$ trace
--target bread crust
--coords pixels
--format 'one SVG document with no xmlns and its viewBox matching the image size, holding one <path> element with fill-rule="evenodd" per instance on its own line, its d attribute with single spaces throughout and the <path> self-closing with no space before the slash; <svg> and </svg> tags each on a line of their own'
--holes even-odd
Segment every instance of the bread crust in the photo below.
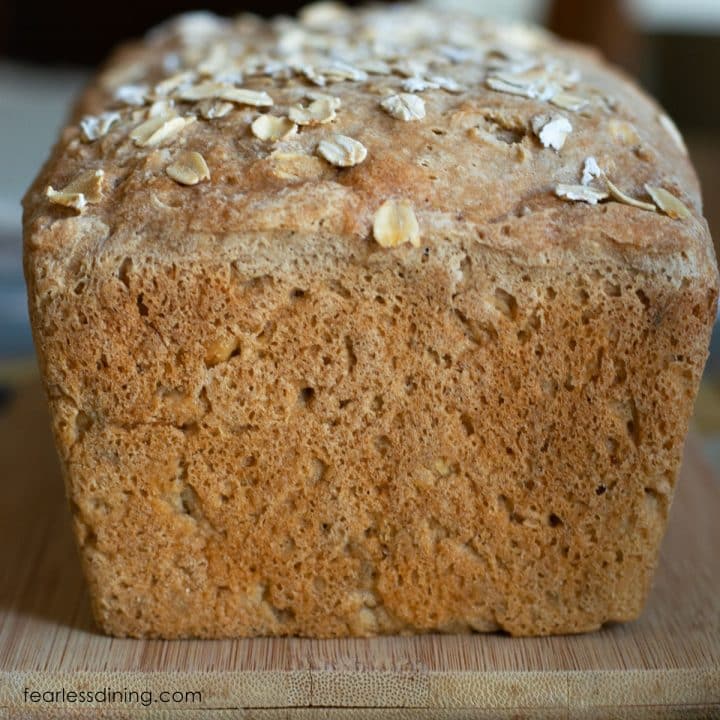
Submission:
<svg viewBox="0 0 720 720">
<path fill-rule="evenodd" d="M 445 71 L 464 89 L 424 91 L 425 118 L 405 123 L 380 109 L 381 88 L 401 89 L 402 75 L 380 75 L 318 88 L 342 101 L 333 123 L 303 126 L 298 134 L 272 144 L 254 137 L 249 124 L 267 108 L 240 106 L 221 119 L 193 121 L 178 138 L 157 148 L 138 147 L 129 134 L 147 110 L 126 109 L 107 134 L 91 143 L 81 140 L 80 117 L 113 109 L 118 75 L 155 86 L 169 53 L 197 53 L 178 22 L 118 52 L 84 95 L 25 201 L 25 266 L 33 331 L 95 618 L 104 631 L 118 636 L 215 637 L 292 634 L 314 637 L 502 629 L 516 635 L 580 632 L 639 615 L 651 581 L 716 309 L 718 274 L 693 168 L 662 122 L 659 107 L 592 53 L 537 34 L 523 39 L 522 49 L 581 70 L 574 92 L 591 100 L 585 112 L 565 112 L 573 127 L 560 152 L 543 147 L 530 128 L 536 115 L 556 111 L 546 101 L 490 90 L 475 59 L 452 62 Z M 669 189 L 692 213 L 686 220 L 612 201 L 594 205 L 563 200 L 553 192 L 557 183 L 579 184 L 584 161 L 591 155 L 621 189 L 640 198 L 645 184 Z M 328 34 L 306 15 L 305 24 L 269 24 L 249 17 L 210 31 L 202 50 L 232 38 L 268 51 L 290 33 Z M 420 246 L 381 247 L 372 237 L 373 216 L 389 197 L 410 202 L 420 229 Z M 78 212 L 47 202 L 46 186 L 62 187 L 86 170 L 103 170 L 103 198 Z M 271 94 L 278 117 L 313 87 L 292 77 L 246 76 L 242 87 Z M 367 147 L 367 158 L 353 167 L 337 168 L 316 155 L 316 144 L 330 132 L 348 135 Z M 182 150 L 202 153 L 211 177 L 190 187 L 176 182 L 163 170 Z M 328 26 L 334 36 L 353 37 L 388 22 L 382 11 L 342 11 Z M 490 45 L 518 41 L 511 31 L 467 19 L 463 28 Z M 418 35 L 434 53 L 458 31 L 453 22 L 432 17 L 433 35 Z M 426 28 L 426 12 L 401 7 L 392 22 Z"/>
</svg>

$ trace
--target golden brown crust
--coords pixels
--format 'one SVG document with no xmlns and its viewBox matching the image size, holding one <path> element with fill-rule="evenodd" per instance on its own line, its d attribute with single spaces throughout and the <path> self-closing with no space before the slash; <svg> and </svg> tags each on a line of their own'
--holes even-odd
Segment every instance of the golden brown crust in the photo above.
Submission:
<svg viewBox="0 0 720 720">
<path fill-rule="evenodd" d="M 76 115 L 26 198 L 25 260 L 34 333 L 96 618 L 105 630 L 118 635 L 209 636 L 272 634 L 331 635 L 505 629 L 515 634 L 577 632 L 637 616 L 649 586 L 715 311 L 717 272 L 693 170 L 656 105 L 588 52 L 530 34 L 466 20 L 456 24 L 403 8 L 388 13 L 327 11 L 332 35 L 376 42 L 372 66 L 357 45 L 341 54 L 370 69 L 390 65 L 391 74 L 313 86 L 322 63 L 295 57 L 302 43 L 328 44 L 317 8 L 305 26 L 246 18 L 230 26 L 178 24 L 120 52 L 81 100 Z M 273 97 L 272 115 L 282 116 L 310 90 L 340 98 L 340 108 L 321 107 L 334 121 L 306 126 L 275 143 L 252 134 L 251 123 L 269 108 L 235 104 L 223 117 L 205 120 L 197 103 L 176 104 L 180 115 L 199 117 L 156 147 L 139 146 L 131 133 L 147 141 L 149 103 L 137 111 L 112 101 L 114 82 L 159 83 L 169 57 L 196 66 L 230 37 L 243 46 L 243 87 Z M 666 188 L 693 213 L 685 220 L 607 199 L 595 205 L 558 198 L 557 183 L 579 185 L 589 156 L 624 193 L 649 204 L 645 185 Z M 385 47 L 392 12 L 399 43 L 424 45 L 411 56 L 427 61 L 421 78 L 441 76 L 445 88 L 418 91 L 426 116 L 405 121 L 380 106 L 385 86 L 397 93 L 409 69 Z M 527 66 L 529 58 L 587 107 L 575 113 L 549 102 L 489 89 L 498 62 Z M 406 200 L 419 226 L 420 243 L 383 247 L 373 239 L 373 221 L 382 202 Z M 353 166 L 340 169 L 315 152 L 319 141 L 339 133 L 360 141 L 368 153 Z M 83 141 L 77 123 L 82 116 L 117 109 L 121 115 L 98 140 Z M 559 151 L 541 144 L 542 115 L 568 117 L 572 127 Z M 84 187 L 82 211 L 48 201 L 46 186 L 71 193 Z M 250 66 L 272 61 L 278 77 L 251 75 Z M 403 215 L 391 236 L 402 240 L 411 220 Z M 607 188 L 600 176 L 583 187 Z"/>
</svg>

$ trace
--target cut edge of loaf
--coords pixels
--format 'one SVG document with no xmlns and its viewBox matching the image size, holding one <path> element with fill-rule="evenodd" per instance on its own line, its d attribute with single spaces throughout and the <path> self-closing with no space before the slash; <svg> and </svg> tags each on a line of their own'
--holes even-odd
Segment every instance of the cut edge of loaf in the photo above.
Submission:
<svg viewBox="0 0 720 720">
<path fill-rule="evenodd" d="M 503 629 L 515 635 L 579 632 L 638 616 L 648 590 L 668 512 L 692 403 L 706 354 L 716 290 L 602 253 L 566 253 L 554 263 L 529 265 L 477 245 L 466 247 L 456 274 L 449 259 L 420 247 L 337 262 L 320 273 L 311 263 L 314 241 L 308 237 L 296 269 L 269 275 L 222 263 L 137 262 L 101 265 L 77 293 L 59 294 L 35 321 L 57 438 L 95 616 L 103 630 L 118 635 L 175 637 L 291 634 L 321 637 L 383 633 Z M 62 315 L 67 319 L 54 333 L 47 327 Z"/>
</svg>

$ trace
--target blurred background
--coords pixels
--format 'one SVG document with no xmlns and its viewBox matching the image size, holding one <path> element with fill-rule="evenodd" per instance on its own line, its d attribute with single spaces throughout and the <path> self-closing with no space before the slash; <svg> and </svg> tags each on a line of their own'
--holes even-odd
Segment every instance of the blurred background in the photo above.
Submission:
<svg viewBox="0 0 720 720">
<path fill-rule="evenodd" d="M 35 373 L 32 344 L 27 319 L 21 264 L 20 198 L 45 158 L 74 95 L 113 45 L 124 39 L 142 34 L 151 26 L 173 14 L 193 9 L 208 9 L 229 16 L 245 10 L 265 15 L 292 14 L 304 3 L 230 0 L 150 0 L 106 13 L 97 0 L 45 3 L 0 0 L 0 201 L 0 387 L 0 398 L 9 395 L 13 385 Z M 720 237 L 720 95 L 715 88 L 720 68 L 720 0 L 425 0 L 426 4 L 441 7 L 444 12 L 464 11 L 543 24 L 560 36 L 596 45 L 606 56 L 639 79 L 642 85 L 663 104 L 682 130 L 703 185 L 705 209 L 716 243 Z M 715 333 L 711 357 L 696 411 L 695 427 L 708 438 L 720 438 L 720 332 Z M 720 465 L 720 442 L 712 441 L 710 451 Z"/>
</svg>

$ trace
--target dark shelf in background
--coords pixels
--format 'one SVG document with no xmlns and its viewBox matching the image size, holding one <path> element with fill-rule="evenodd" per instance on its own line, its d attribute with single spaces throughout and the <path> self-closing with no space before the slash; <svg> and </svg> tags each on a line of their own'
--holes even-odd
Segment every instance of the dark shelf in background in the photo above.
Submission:
<svg viewBox="0 0 720 720">
<path fill-rule="evenodd" d="M 235 0 L 147 0 L 141 4 L 118 6 L 116 10 L 95 0 L 75 0 L 71 2 L 44 3 L 7 1 L 0 0 L 0 55 L 5 54 L 13 58 L 34 62 L 96 65 L 106 58 L 109 50 L 122 41 L 143 35 L 145 31 L 172 16 L 187 11 L 207 10 L 222 15 L 233 16 L 245 11 L 264 16 L 283 14 L 293 14 L 306 3 L 269 0 L 262 2 L 239 2 Z M 354 5 L 359 4 L 352 0 L 345 0 L 345 4 Z"/>
</svg>

